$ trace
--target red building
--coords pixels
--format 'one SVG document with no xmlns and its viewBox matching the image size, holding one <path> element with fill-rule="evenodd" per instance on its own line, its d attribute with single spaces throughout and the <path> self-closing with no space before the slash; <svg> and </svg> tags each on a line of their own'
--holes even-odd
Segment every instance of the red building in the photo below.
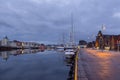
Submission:
<svg viewBox="0 0 120 80">
<path fill-rule="evenodd" d="M 111 49 L 112 50 L 119 49 L 119 48 L 120 44 L 119 46 L 120 42 L 120 35 L 106 35 L 101 33 L 103 32 L 99 31 L 96 37 L 95 47 L 99 49 L 109 49 L 107 50 Z"/>
</svg>

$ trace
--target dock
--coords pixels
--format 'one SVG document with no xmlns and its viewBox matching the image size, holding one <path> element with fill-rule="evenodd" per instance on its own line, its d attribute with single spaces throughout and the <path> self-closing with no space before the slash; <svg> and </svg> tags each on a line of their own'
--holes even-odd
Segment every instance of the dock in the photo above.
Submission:
<svg viewBox="0 0 120 80">
<path fill-rule="evenodd" d="M 87 75 L 83 66 L 83 63 L 81 59 L 81 54 L 79 49 L 76 53 L 75 58 L 75 66 L 74 70 L 75 68 L 74 73 L 74 80 L 88 80 Z"/>
<path fill-rule="evenodd" d="M 119 77 L 120 71 L 120 52 L 114 51 L 99 50 L 91 49 L 79 49 L 81 50 L 77 52 L 75 56 L 75 65 L 73 66 L 75 66 L 74 70 L 75 68 L 74 73 L 74 79 L 72 80 L 120 80 L 120 75 Z"/>
</svg>

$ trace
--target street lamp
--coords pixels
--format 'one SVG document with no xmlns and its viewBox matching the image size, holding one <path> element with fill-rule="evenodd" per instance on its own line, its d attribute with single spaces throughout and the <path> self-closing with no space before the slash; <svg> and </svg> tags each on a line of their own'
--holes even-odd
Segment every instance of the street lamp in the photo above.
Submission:
<svg viewBox="0 0 120 80">
<path fill-rule="evenodd" d="M 118 40 L 117 39 L 117 44 L 118 50 L 119 52 L 119 47 L 120 41 Z"/>
</svg>

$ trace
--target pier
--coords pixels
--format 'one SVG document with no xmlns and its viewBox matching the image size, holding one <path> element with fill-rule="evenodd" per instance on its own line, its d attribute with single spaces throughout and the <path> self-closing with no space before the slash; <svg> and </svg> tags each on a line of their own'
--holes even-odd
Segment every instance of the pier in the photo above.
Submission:
<svg viewBox="0 0 120 80">
<path fill-rule="evenodd" d="M 88 79 L 83 66 L 82 63 L 80 51 L 79 49 L 76 53 L 75 58 L 75 62 L 74 75 L 74 80 L 88 80 Z"/>
<path fill-rule="evenodd" d="M 90 49 L 79 49 L 81 50 L 77 52 L 75 58 L 75 65 L 74 76 L 74 80 L 118 80 L 120 79 L 119 75 L 120 73 L 119 68 L 120 70 L 120 53 L 115 51 L 106 51 Z"/>
</svg>

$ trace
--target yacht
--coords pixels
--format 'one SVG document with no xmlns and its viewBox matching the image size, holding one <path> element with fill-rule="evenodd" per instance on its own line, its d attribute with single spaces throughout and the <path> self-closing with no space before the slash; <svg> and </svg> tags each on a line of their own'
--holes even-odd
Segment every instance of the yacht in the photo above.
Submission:
<svg viewBox="0 0 120 80">
<path fill-rule="evenodd" d="M 71 24 L 70 37 L 70 41 L 69 41 L 67 45 L 66 43 L 65 50 L 65 55 L 70 55 L 70 56 L 75 54 L 75 50 L 74 52 L 75 48 L 74 39 L 74 32 L 73 28 L 74 30 L 73 20 L 73 16 L 71 14 Z"/>
<path fill-rule="evenodd" d="M 75 56 L 75 52 L 74 49 L 66 49 L 65 51 L 65 55 L 67 58 L 71 58 L 74 54 Z"/>
</svg>

